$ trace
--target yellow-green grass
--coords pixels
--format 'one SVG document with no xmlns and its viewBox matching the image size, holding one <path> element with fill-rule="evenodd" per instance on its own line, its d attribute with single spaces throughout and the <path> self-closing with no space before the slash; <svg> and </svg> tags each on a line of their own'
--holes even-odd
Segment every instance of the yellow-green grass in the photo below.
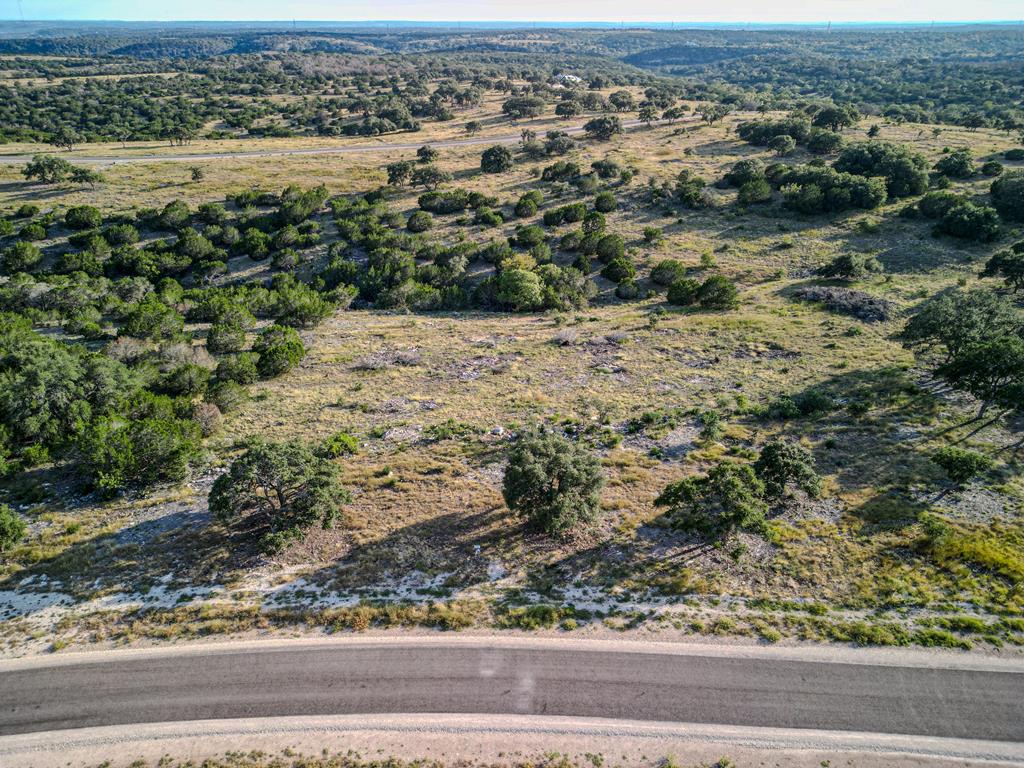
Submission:
<svg viewBox="0 0 1024 768">
<path fill-rule="evenodd" d="M 929 550 L 915 521 L 943 480 L 926 455 L 948 439 L 940 430 L 964 419 L 972 404 L 928 392 L 926 375 L 892 336 L 902 326 L 902 311 L 957 281 L 974 284 L 980 264 L 996 247 L 932 238 L 929 224 L 897 218 L 900 201 L 873 212 L 834 217 L 775 216 L 736 208 L 729 190 L 716 190 L 713 210 L 664 212 L 642 205 L 648 177 L 662 183 L 688 167 L 713 182 L 738 158 L 770 155 L 729 135 L 739 115 L 713 127 L 667 126 L 634 130 L 607 143 L 584 143 L 569 156 L 583 166 L 609 155 L 639 171 L 631 186 L 617 188 L 621 209 L 609 215 L 609 229 L 623 234 L 642 275 L 661 258 L 671 257 L 734 277 L 741 286 L 741 307 L 732 313 L 666 310 L 661 293 L 642 301 L 617 302 L 605 280 L 597 307 L 564 314 L 342 312 L 304 335 L 310 353 L 296 371 L 253 387 L 252 402 L 230 415 L 208 446 L 223 463 L 245 437 L 323 439 L 343 429 L 361 439 L 360 454 L 340 460 L 344 483 L 355 493 L 337 529 L 313 532 L 279 559 L 308 571 L 313 580 L 349 590 L 414 570 L 450 576 L 452 591 L 485 583 L 487 564 L 499 561 L 523 586 L 554 597 L 576 581 L 621 593 L 824 601 L 851 611 L 886 607 L 953 610 L 960 602 L 986 612 L 1020 613 L 1020 513 L 1024 487 L 1011 466 L 1001 462 L 997 487 L 1010 517 L 1000 521 L 966 520 L 943 550 Z M 602 495 L 603 516 L 594 530 L 560 543 L 529 533 L 505 510 L 500 491 L 502 449 L 509 432 L 538 421 L 588 428 L 603 439 L 622 434 L 623 423 L 647 411 L 675 410 L 682 429 L 697 429 L 694 412 L 712 408 L 726 416 L 726 437 L 668 457 L 650 454 L 664 434 L 608 440 L 600 451 L 609 482 Z M 688 555 L 691 541 L 661 528 L 653 501 L 665 484 L 723 457 L 737 459 L 778 433 L 804 442 L 814 453 L 832 504 L 830 513 L 808 502 L 772 521 L 769 545 L 741 536 L 749 551 L 715 550 Z M 205 161 L 206 179 L 193 184 L 180 163 L 115 165 L 104 170 L 108 181 L 95 189 L 41 189 L 17 182 L 16 168 L 0 170 L 0 205 L 39 198 L 44 207 L 91 203 L 113 213 L 183 198 L 195 204 L 245 189 L 325 183 L 333 194 L 367 191 L 385 182 L 383 164 L 412 154 L 409 150 L 378 154 Z M 53 573 L 72 582 L 152 580 L 170 571 L 183 581 L 241 581 L 251 563 L 233 556 L 216 526 L 135 548 L 112 546 L 111 535 L 132 519 L 128 502 L 37 507 L 58 523 L 13 552 L 6 568 Z M 890 322 L 868 325 L 789 298 L 817 267 L 847 249 L 875 252 L 889 273 L 852 286 L 893 300 L 898 311 Z M 514 202 L 550 160 L 524 162 L 505 175 L 478 174 L 480 146 L 443 149 L 438 165 L 456 174 L 456 184 Z M 872 408 L 858 417 L 842 408 L 819 418 L 782 423 L 751 414 L 753 407 L 815 387 L 866 400 Z M 885 125 L 882 138 L 911 144 L 934 162 L 944 146 L 971 145 L 980 159 L 1013 145 L 1002 133 Z M 441 216 L 428 237 L 484 241 L 508 235 L 517 221 L 492 229 L 465 226 Z M 775 632 L 837 639 L 838 630 L 769 621 L 759 630 L 758 617 L 736 626 L 765 638 Z M 471 426 L 469 437 L 433 442 L 428 429 L 451 420 Z M 419 363 L 367 369 L 366 358 L 413 350 Z M 406 190 L 390 203 L 394 210 L 413 211 L 418 191 Z M 658 246 L 643 245 L 642 230 L 651 225 L 665 230 Z M 974 439 L 991 448 L 1009 437 L 995 429 Z M 189 506 L 202 507 L 202 490 L 186 492 Z M 982 192 L 987 181 L 957 185 Z M 577 199 L 570 190 L 552 204 Z"/>
</svg>

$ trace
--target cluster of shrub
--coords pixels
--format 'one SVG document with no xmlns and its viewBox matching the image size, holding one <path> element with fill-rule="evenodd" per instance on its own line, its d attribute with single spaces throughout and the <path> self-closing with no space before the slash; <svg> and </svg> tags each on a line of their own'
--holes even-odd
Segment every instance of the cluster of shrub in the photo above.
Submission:
<svg viewBox="0 0 1024 768">
<path fill-rule="evenodd" d="M 24 206 L 2 221 L 0 234 L 11 243 L 2 249 L 2 267 L 8 278 L 0 287 L 0 471 L 6 475 L 52 461 L 67 462 L 91 488 L 107 493 L 185 477 L 191 464 L 200 458 L 201 437 L 216 431 L 222 414 L 246 400 L 246 384 L 283 373 L 299 363 L 306 351 L 295 327 L 310 327 L 353 298 L 349 288 L 306 284 L 285 270 L 269 281 L 213 286 L 208 262 L 227 260 L 225 245 L 260 258 L 272 257 L 282 270 L 295 268 L 281 260 L 293 246 L 306 247 L 316 240 L 310 217 L 323 207 L 326 191 L 288 188 L 280 196 L 248 192 L 233 199 L 239 213 L 231 220 L 223 205 L 207 203 L 194 213 L 181 201 L 131 217 L 106 218 L 93 206 L 67 208 L 60 220 L 70 251 L 57 243 L 44 252 L 35 245 L 58 221 L 56 213 L 41 214 L 36 206 Z M 93 343 L 77 343 L 36 330 L 54 324 Z M 195 347 L 186 324 L 208 324 L 205 347 Z M 139 244 L 149 233 L 175 231 L 174 239 Z M 239 235 L 236 222 L 250 225 Z M 267 252 L 251 247 L 262 242 Z"/>
<path fill-rule="evenodd" d="M 216 121 L 228 127 L 205 132 L 211 139 L 238 136 L 288 136 L 300 133 L 325 136 L 366 135 L 419 130 L 422 119 L 452 120 L 456 112 L 481 104 L 487 91 L 497 88 L 498 80 L 462 71 L 461 78 L 441 77 L 431 88 L 429 74 L 409 72 L 406 77 L 354 72 L 334 78 L 313 75 L 298 58 L 286 58 L 273 67 L 258 57 L 241 58 L 226 66 L 215 65 L 182 78 L 151 76 L 121 79 L 74 77 L 51 83 L 45 88 L 0 88 L 4 98 L 0 107 L 0 140 L 46 141 L 67 149 L 85 141 L 167 140 L 182 144 L 204 134 L 203 126 Z M 272 98 L 273 94 L 306 95 L 302 100 L 290 101 Z M 237 100 L 237 94 L 251 90 L 252 98 Z M 180 69 L 181 62 L 167 62 L 169 68 Z"/>
<path fill-rule="evenodd" d="M 726 310 L 735 308 L 739 305 L 738 289 L 732 281 L 720 274 L 713 274 L 701 281 L 689 276 L 689 269 L 680 260 L 670 258 L 662 260 L 652 268 L 651 279 L 654 284 L 667 287 L 666 299 L 671 304 L 679 306 L 699 306 L 703 309 L 712 310 Z"/>
<path fill-rule="evenodd" d="M 776 440 L 766 444 L 751 464 L 727 460 L 717 464 L 706 474 L 688 477 L 668 485 L 655 501 L 655 505 L 667 508 L 663 521 L 671 527 L 700 535 L 711 540 L 725 537 L 740 529 L 763 534 L 770 504 L 780 502 L 796 487 L 813 497 L 819 495 L 821 484 L 809 451 L 799 444 Z M 523 517 L 533 528 L 554 536 L 563 536 L 577 532 L 593 522 L 598 516 L 604 479 L 600 459 L 580 440 L 571 440 L 556 432 L 533 429 L 521 434 L 510 447 L 503 483 L 503 495 L 509 510 Z"/>
<path fill-rule="evenodd" d="M 804 147 L 810 152 L 823 155 L 832 154 L 842 149 L 844 142 L 841 134 L 821 124 L 813 124 L 810 118 L 801 114 L 775 120 L 759 120 L 740 123 L 736 128 L 737 135 L 743 140 L 753 145 L 768 147 L 780 155 L 790 154 L 798 145 Z M 853 123 L 843 119 L 842 127 Z"/>
<path fill-rule="evenodd" d="M 903 209 L 900 214 L 910 218 L 921 216 L 935 221 L 935 232 L 962 239 L 988 242 L 999 238 L 1003 221 L 1017 222 L 1024 221 L 1024 172 L 1012 171 L 998 176 L 990 185 L 989 197 L 991 204 L 973 199 L 967 195 L 947 189 L 939 189 L 928 192 L 916 204 Z"/>
<path fill-rule="evenodd" d="M 803 213 L 839 212 L 852 208 L 866 210 L 877 208 L 888 200 L 925 194 L 921 200 L 901 211 L 906 218 L 921 215 L 936 221 L 936 232 L 963 239 L 990 241 L 999 237 L 1002 221 L 1024 221 L 1024 172 L 1003 173 L 1002 165 L 992 160 L 981 167 L 980 173 L 996 177 L 990 188 L 991 205 L 947 189 L 928 190 L 930 186 L 946 186 L 950 178 L 965 179 L 979 172 L 969 150 L 957 150 L 946 155 L 933 167 L 936 175 L 930 176 L 926 159 L 902 146 L 885 142 L 869 141 L 851 145 L 842 150 L 830 168 L 820 161 L 791 167 L 778 162 L 767 166 L 757 159 L 738 161 L 723 178 L 722 183 L 738 189 L 738 202 L 745 205 L 772 201 L 774 190 L 781 190 L 784 207 Z M 700 204 L 701 179 L 698 186 L 685 171 L 677 184 L 677 197 L 693 206 Z M 787 126 L 790 120 L 745 124 L 760 126 Z"/>
</svg>

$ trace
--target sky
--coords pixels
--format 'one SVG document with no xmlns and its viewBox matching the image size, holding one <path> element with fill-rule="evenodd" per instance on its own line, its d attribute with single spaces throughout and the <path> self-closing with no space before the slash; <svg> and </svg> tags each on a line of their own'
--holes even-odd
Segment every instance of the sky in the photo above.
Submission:
<svg viewBox="0 0 1024 768">
<path fill-rule="evenodd" d="M 149 21 L 205 20 L 231 21 L 254 20 L 364 21 L 373 20 L 446 21 L 590 21 L 635 23 L 642 22 L 731 22 L 771 23 L 858 22 L 1002 21 L 1024 19 L 1024 0 L 915 0 L 900 3 L 885 0 L 693 0 L 499 0 L 288 0 L 170 0 L 0 0 L 0 20 L 116 20 Z"/>
</svg>

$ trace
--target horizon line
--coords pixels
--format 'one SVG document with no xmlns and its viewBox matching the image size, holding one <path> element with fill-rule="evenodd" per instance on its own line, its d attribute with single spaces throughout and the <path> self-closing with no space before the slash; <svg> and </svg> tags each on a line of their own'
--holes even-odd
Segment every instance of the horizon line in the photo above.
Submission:
<svg viewBox="0 0 1024 768">
<path fill-rule="evenodd" d="M 287 25 L 310 24 L 345 24 L 368 25 L 372 24 L 415 25 L 472 24 L 477 26 L 493 24 L 508 25 L 613 25 L 625 27 L 638 27 L 694 24 L 702 26 L 717 25 L 802 26 L 829 24 L 835 26 L 861 26 L 866 25 L 889 26 L 976 25 L 1024 25 L 1024 19 L 888 20 L 871 19 L 854 21 L 826 19 L 807 21 L 726 21 L 668 20 L 664 21 L 576 20 L 493 19 L 489 20 L 457 19 L 424 20 L 414 19 L 191 19 L 120 19 L 112 18 L 96 19 L 54 18 L 30 19 L 0 18 L 0 23 L 27 24 L 54 23 L 115 24 L 282 24 Z"/>
</svg>

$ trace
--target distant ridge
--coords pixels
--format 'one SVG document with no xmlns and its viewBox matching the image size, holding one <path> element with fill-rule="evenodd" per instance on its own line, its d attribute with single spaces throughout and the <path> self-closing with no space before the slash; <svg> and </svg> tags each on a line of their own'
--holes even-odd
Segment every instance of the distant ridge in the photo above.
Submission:
<svg viewBox="0 0 1024 768">
<path fill-rule="evenodd" d="M 499 30 L 516 29 L 633 29 L 669 30 L 704 29 L 741 30 L 746 29 L 771 30 L 831 28 L 846 29 L 888 29 L 934 27 L 977 27 L 1021 25 L 1021 20 L 985 21 L 846 22 L 823 20 L 813 22 L 772 23 L 768 22 L 703 22 L 680 20 L 667 22 L 567 21 L 469 21 L 452 20 L 432 21 L 397 20 L 331 21 L 301 20 L 260 21 L 214 21 L 192 20 L 170 21 L 70 20 L 36 20 L 0 19 L 0 31 L 9 36 L 15 29 L 21 33 L 40 34 L 56 30 L 71 31 L 78 27 L 82 31 L 119 29 L 124 30 L 198 30 L 218 31 L 243 30 L 294 31 L 298 30 L 421 29 Z"/>
</svg>

